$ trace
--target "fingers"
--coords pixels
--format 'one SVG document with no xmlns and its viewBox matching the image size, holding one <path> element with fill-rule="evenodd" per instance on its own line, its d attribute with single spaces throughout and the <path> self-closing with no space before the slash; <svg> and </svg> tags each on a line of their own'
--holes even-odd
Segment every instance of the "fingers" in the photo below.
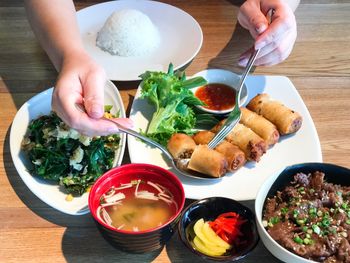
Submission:
<svg viewBox="0 0 350 263">
<path fill-rule="evenodd" d="M 248 0 L 240 7 L 239 19 L 243 26 L 249 30 L 251 34 L 256 40 L 254 45 L 255 49 L 260 49 L 259 54 L 254 64 L 257 65 L 274 65 L 279 63 L 286 59 L 290 55 L 296 39 L 297 33 L 295 17 L 293 12 L 289 6 L 282 1 L 278 0 L 265 1 L 263 0 Z M 256 29 L 259 22 L 256 21 L 262 21 L 261 16 L 268 12 L 272 9 L 274 10 L 271 23 L 266 29 L 259 33 Z M 238 63 L 241 66 L 246 66 L 247 62 L 252 51 L 248 50 L 240 56 Z"/>
<path fill-rule="evenodd" d="M 75 105 L 80 104 L 84 101 L 83 97 L 81 84 L 79 78 L 76 74 L 70 73 L 64 73 L 60 75 L 60 76 L 53 93 L 52 100 L 52 108 L 57 114 L 67 125 L 83 134 L 88 136 L 105 135 L 116 133 L 119 131 L 116 125 L 110 122 L 99 119 L 95 119 L 90 117 L 85 113 L 80 111 Z M 101 106 L 103 107 L 103 101 Z M 103 108 L 102 112 L 103 115 Z"/>
<path fill-rule="evenodd" d="M 134 125 L 133 124 L 132 120 L 128 118 L 115 118 L 112 120 L 123 126 L 127 128 L 131 128 L 129 129 L 133 128 Z"/>
<path fill-rule="evenodd" d="M 264 66 L 270 66 L 275 65 L 285 60 L 290 54 L 293 48 L 295 42 L 296 36 L 296 32 L 292 31 L 294 32 L 289 32 L 285 34 L 286 35 L 282 37 L 261 49 L 259 53 L 259 57 L 255 60 L 255 65 Z"/>
<path fill-rule="evenodd" d="M 239 59 L 238 64 L 239 66 L 244 67 L 247 65 L 249 58 L 253 52 L 254 51 L 254 47 L 251 48 L 247 50 L 243 53 L 241 55 Z M 259 57 L 260 53 L 260 51 L 258 55 Z M 254 63 L 256 66 L 256 61 Z"/>
<path fill-rule="evenodd" d="M 102 117 L 104 112 L 104 88 L 106 81 L 106 79 L 104 71 L 100 69 L 95 69 L 95 71 L 91 72 L 86 75 L 85 79 L 81 80 L 83 88 L 84 105 L 87 112 L 90 117 L 97 119 Z"/>
<path fill-rule="evenodd" d="M 267 29 L 268 25 L 268 21 L 265 16 L 262 12 L 261 10 L 260 1 L 252 0 L 254 1 L 246 1 L 240 8 L 238 16 L 238 20 L 239 22 L 242 26 L 250 31 L 250 33 L 254 39 L 260 34 L 264 32 Z"/>
<path fill-rule="evenodd" d="M 287 32 L 291 33 L 296 32 L 296 24 L 294 15 L 290 8 L 284 9 L 281 7 L 275 10 L 271 23 L 265 32 L 264 32 L 256 38 L 255 47 L 256 49 L 260 49 L 272 43 L 277 44 L 280 38 Z"/>
<path fill-rule="evenodd" d="M 92 137 L 93 136 L 103 136 L 111 134 L 119 133 L 118 127 L 114 124 L 108 121 L 101 119 L 96 119 L 92 118 L 84 112 L 81 112 L 75 105 L 81 101 L 82 101 L 82 97 L 77 96 L 72 93 L 68 96 L 64 95 L 65 93 L 64 89 L 60 90 L 59 90 L 54 94 L 53 99 L 52 108 L 65 123 L 72 128 L 76 130 L 82 134 Z M 127 121 L 121 120 L 125 126 L 130 125 Z"/>
</svg>

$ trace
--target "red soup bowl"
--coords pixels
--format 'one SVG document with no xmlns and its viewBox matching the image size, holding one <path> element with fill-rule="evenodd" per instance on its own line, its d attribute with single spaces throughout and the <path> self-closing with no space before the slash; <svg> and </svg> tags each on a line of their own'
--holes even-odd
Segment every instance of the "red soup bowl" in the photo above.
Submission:
<svg viewBox="0 0 350 263">
<path fill-rule="evenodd" d="M 179 179 L 172 173 L 158 166 L 147 164 L 127 164 L 111 169 L 100 177 L 93 186 L 89 194 L 89 208 L 92 216 L 99 230 L 104 238 L 113 246 L 124 251 L 134 253 L 142 253 L 157 250 L 164 246 L 166 242 L 170 239 L 175 231 L 185 202 L 185 196 L 183 187 Z M 111 188 L 130 183 L 139 181 L 144 182 L 140 189 L 148 191 L 155 191 L 154 187 L 150 186 L 147 182 L 151 182 L 161 186 L 168 190 L 167 196 L 172 196 L 173 201 L 170 218 L 162 224 L 149 229 L 137 230 L 125 230 L 106 223 L 105 218 L 102 219 L 100 205 L 104 194 L 108 192 Z"/>
</svg>

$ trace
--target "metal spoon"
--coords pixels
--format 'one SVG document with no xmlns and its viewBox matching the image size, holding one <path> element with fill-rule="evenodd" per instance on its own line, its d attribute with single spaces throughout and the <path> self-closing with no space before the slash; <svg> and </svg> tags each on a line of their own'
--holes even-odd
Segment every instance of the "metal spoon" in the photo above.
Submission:
<svg viewBox="0 0 350 263">
<path fill-rule="evenodd" d="M 185 176 L 198 179 L 202 179 L 215 180 L 220 179 L 218 178 L 210 177 L 207 175 L 188 169 L 187 166 L 189 162 L 190 159 L 177 159 L 172 157 L 172 156 L 166 148 L 160 144 L 141 134 L 118 123 L 112 119 L 106 118 L 107 117 L 102 117 L 102 119 L 111 122 L 117 126 L 120 131 L 135 137 L 157 148 L 162 151 L 162 152 L 170 162 L 171 165 L 176 171 Z M 76 104 L 77 109 L 81 111 L 86 113 L 86 110 L 84 106 L 80 104 Z"/>
</svg>

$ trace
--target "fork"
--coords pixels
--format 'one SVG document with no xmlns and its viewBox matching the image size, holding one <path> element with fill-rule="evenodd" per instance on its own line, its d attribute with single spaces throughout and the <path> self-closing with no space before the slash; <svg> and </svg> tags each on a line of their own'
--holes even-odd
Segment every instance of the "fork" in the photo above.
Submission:
<svg viewBox="0 0 350 263">
<path fill-rule="evenodd" d="M 208 148 L 214 149 L 218 144 L 222 142 L 235 126 L 239 121 L 241 117 L 241 112 L 239 103 L 240 101 L 241 91 L 246 78 L 260 50 L 261 49 L 258 49 L 253 52 L 248 61 L 245 69 L 239 81 L 237 94 L 235 98 L 235 106 L 234 108 L 228 116 L 225 122 L 219 131 L 208 144 Z"/>
</svg>

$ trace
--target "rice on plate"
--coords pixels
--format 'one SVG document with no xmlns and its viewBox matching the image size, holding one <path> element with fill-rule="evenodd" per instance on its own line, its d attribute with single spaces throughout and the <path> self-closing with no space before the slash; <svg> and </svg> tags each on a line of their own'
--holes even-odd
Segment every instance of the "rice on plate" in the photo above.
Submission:
<svg viewBox="0 0 350 263">
<path fill-rule="evenodd" d="M 96 45 L 103 50 L 108 52 L 113 55 L 128 57 L 133 56 L 142 56 L 147 55 L 156 49 L 160 43 L 160 37 L 158 29 L 154 25 L 148 16 L 137 10 L 133 9 L 124 9 L 114 12 L 109 16 L 101 30 L 97 33 Z"/>
</svg>

